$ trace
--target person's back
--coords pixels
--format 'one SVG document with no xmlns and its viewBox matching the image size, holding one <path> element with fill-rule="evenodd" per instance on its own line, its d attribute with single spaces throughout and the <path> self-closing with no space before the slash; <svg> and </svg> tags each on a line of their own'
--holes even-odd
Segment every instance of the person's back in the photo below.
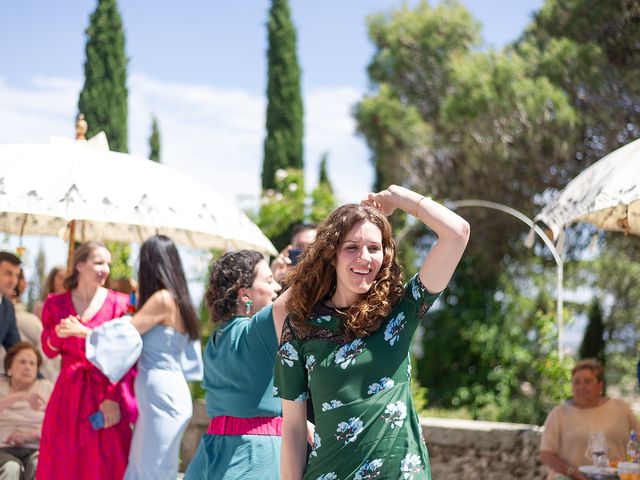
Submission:
<svg viewBox="0 0 640 480">
<path fill-rule="evenodd" d="M 207 412 L 210 418 L 223 415 L 246 418 L 281 415 L 281 402 L 273 396 L 273 360 L 278 347 L 271 313 L 272 307 L 268 306 L 252 318 L 237 316 L 222 324 L 216 332 L 212 334 L 205 351 L 205 361 L 207 365 L 203 387 L 206 391 Z"/>
<path fill-rule="evenodd" d="M 125 479 L 145 479 L 168 478 L 175 475 L 175 459 L 178 453 L 183 432 L 192 416 L 192 400 L 182 367 L 181 360 L 191 342 L 189 336 L 161 323 L 142 335 L 142 350 L 138 363 L 138 375 L 135 382 L 135 388 L 140 414 L 132 444 L 129 464 Z M 168 445 L 161 445 L 162 452 L 172 452 L 159 457 L 157 448 L 148 448 L 162 439 L 172 443 Z"/>
</svg>

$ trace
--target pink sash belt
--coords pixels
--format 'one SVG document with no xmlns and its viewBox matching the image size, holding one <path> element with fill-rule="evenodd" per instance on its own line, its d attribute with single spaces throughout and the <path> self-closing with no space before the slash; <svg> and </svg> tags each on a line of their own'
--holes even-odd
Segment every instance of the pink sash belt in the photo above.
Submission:
<svg viewBox="0 0 640 480">
<path fill-rule="evenodd" d="M 220 416 L 211 418 L 207 433 L 217 435 L 257 435 L 278 436 L 282 436 L 282 417 L 258 417 L 244 418 L 228 416 Z"/>
</svg>

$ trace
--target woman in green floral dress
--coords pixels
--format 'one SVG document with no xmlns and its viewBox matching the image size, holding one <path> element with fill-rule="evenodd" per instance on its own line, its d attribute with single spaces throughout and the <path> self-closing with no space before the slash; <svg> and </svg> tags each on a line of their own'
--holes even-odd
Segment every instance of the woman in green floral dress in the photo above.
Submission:
<svg viewBox="0 0 640 480">
<path fill-rule="evenodd" d="M 468 241 L 469 227 L 466 221 L 443 206 L 410 190 L 392 185 L 386 190 L 371 195 L 359 205 L 346 205 L 336 209 L 318 229 L 316 241 L 306 249 L 299 264 L 287 280 L 291 287 L 286 295 L 276 302 L 274 317 L 284 310 L 285 301 L 287 314 L 275 365 L 274 394 L 282 399 L 283 421 L 281 480 L 304 480 L 431 479 L 428 456 L 410 393 L 410 342 L 418 323 L 438 296 L 450 280 Z M 427 255 L 419 272 L 404 286 L 387 217 L 397 208 L 421 220 L 438 235 L 438 241 Z M 310 392 L 316 414 L 316 425 L 313 450 L 305 466 L 305 440 L 307 436 L 305 402 Z"/>
</svg>

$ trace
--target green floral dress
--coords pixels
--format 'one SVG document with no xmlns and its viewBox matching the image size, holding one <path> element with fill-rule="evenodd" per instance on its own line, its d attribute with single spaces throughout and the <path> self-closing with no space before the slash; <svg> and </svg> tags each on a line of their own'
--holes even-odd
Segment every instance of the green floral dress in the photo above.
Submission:
<svg viewBox="0 0 640 480">
<path fill-rule="evenodd" d="M 405 293 L 395 306 L 391 314 L 372 335 L 348 341 L 340 331 L 341 319 L 338 312 L 323 305 L 316 305 L 307 321 L 315 327 L 307 337 L 301 338 L 286 319 L 275 365 L 274 396 L 293 401 L 305 401 L 310 391 L 316 418 L 316 430 L 313 449 L 306 468 L 304 480 L 362 480 L 366 479 L 413 480 L 431 479 L 428 454 L 422 438 L 419 420 L 414 408 L 410 391 L 411 368 L 409 354 L 411 340 L 418 324 L 439 295 L 429 294 L 416 274 L 405 287 Z"/>
</svg>

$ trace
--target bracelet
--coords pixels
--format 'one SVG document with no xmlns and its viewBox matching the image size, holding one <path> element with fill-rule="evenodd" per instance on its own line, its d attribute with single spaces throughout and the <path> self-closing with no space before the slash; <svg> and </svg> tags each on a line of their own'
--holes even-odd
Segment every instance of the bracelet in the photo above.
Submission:
<svg viewBox="0 0 640 480">
<path fill-rule="evenodd" d="M 569 478 L 570 477 L 574 474 L 577 469 L 575 466 L 572 465 L 567 469 L 566 474 Z"/>
<path fill-rule="evenodd" d="M 431 201 L 431 197 L 426 197 L 421 195 L 419 200 L 417 202 L 414 211 L 413 216 L 417 218 L 418 216 L 418 209 L 421 202 L 426 199 Z"/>
<path fill-rule="evenodd" d="M 47 336 L 47 344 L 50 349 L 54 351 L 58 352 L 61 350 L 58 348 L 54 347 L 51 343 L 49 338 Z"/>
</svg>

